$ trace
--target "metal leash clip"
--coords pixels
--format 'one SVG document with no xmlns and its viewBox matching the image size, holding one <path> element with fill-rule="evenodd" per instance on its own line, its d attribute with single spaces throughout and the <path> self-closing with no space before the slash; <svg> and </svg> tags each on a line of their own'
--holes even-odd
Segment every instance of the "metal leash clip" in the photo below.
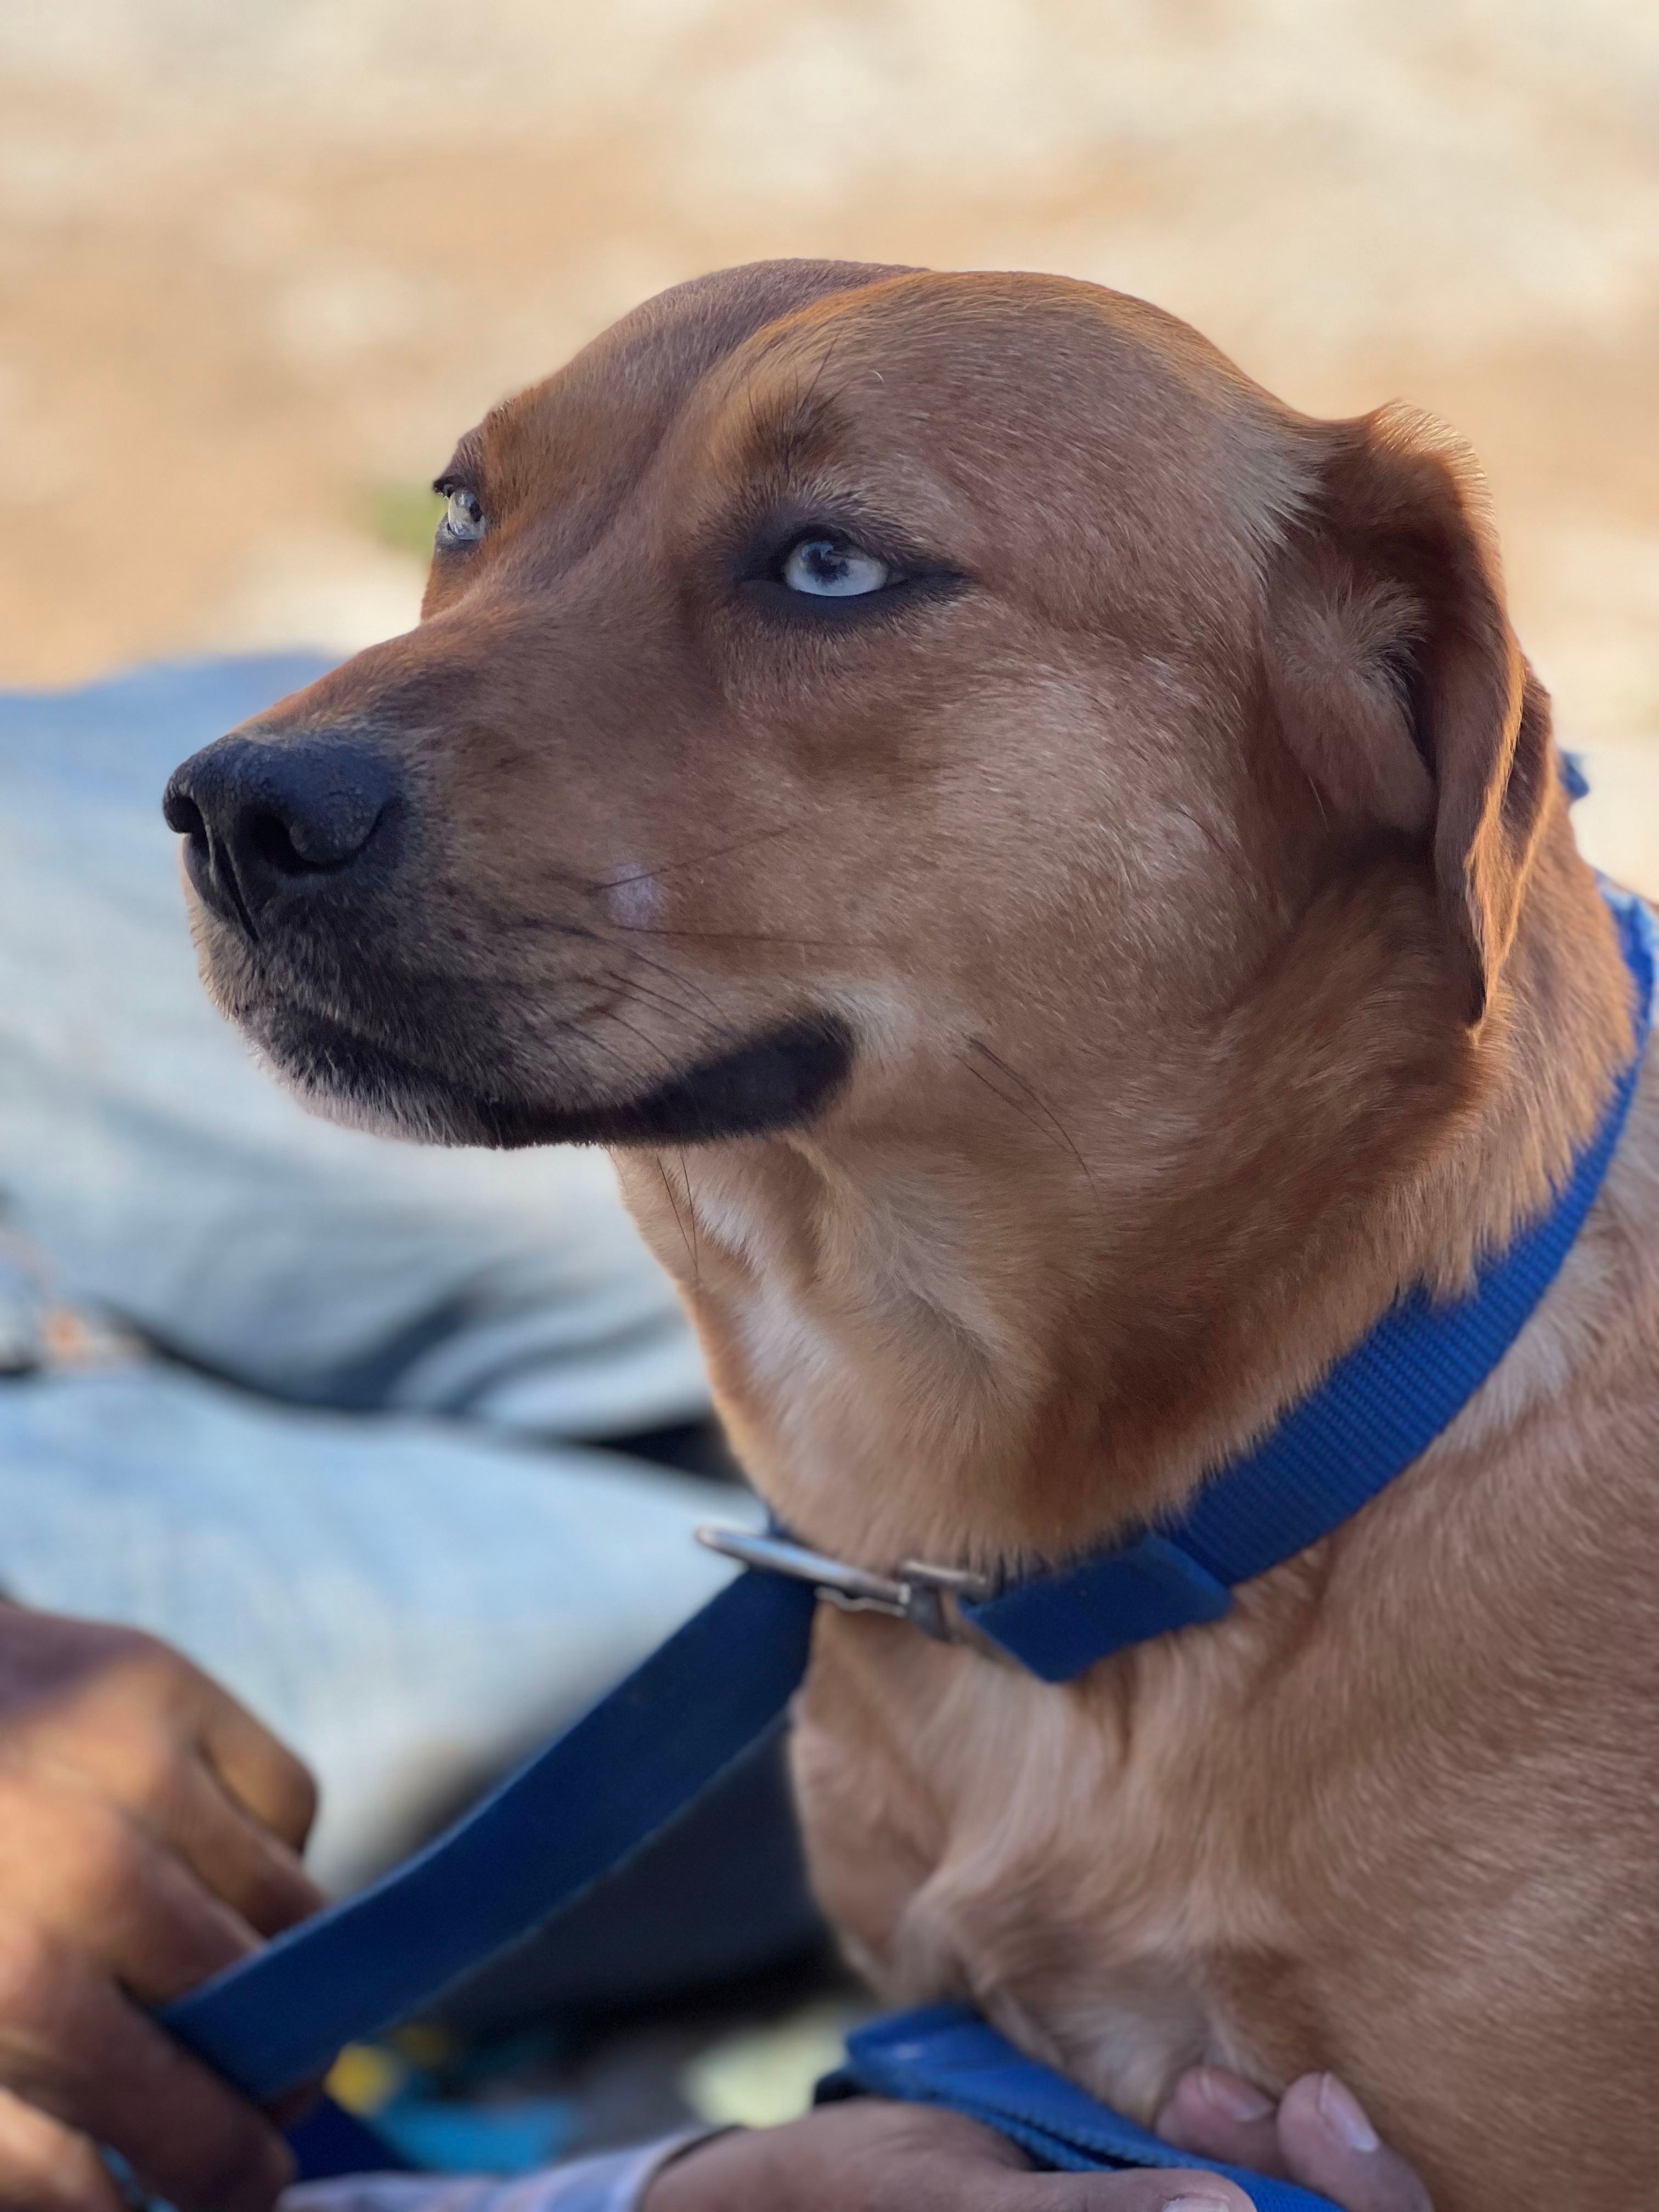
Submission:
<svg viewBox="0 0 1659 2212">
<path fill-rule="evenodd" d="M 905 1559 L 896 1576 L 887 1576 L 820 1553 L 784 1537 L 707 1523 L 694 1531 L 698 1543 L 749 1567 L 811 1583 L 818 1595 L 848 1612 L 875 1612 L 907 1621 L 936 1640 L 961 1643 L 972 1636 L 952 1601 L 983 1600 L 994 1592 L 990 1578 L 972 1571 Z"/>
</svg>

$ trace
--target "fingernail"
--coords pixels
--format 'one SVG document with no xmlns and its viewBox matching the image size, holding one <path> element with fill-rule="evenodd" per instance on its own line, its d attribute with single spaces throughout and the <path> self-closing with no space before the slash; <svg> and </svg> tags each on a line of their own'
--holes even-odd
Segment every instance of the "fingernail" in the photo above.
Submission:
<svg viewBox="0 0 1659 2212">
<path fill-rule="evenodd" d="M 1216 2196 L 1188 2194 L 1165 2202 L 1161 2212 L 1233 2212 L 1233 2208 L 1224 2200 Z"/>
<path fill-rule="evenodd" d="M 1202 2097 L 1208 2104 L 1228 2118 L 1238 2122 L 1252 2122 L 1267 2117 L 1275 2110 L 1273 2100 L 1239 2078 L 1205 2067 L 1199 2072 L 1199 2085 Z"/>
<path fill-rule="evenodd" d="M 1316 2100 L 1318 2109 L 1333 2130 L 1348 2148 L 1362 2154 L 1374 2152 L 1379 2148 L 1379 2138 L 1363 2108 L 1345 2085 L 1331 2074 L 1321 2076 Z"/>
</svg>

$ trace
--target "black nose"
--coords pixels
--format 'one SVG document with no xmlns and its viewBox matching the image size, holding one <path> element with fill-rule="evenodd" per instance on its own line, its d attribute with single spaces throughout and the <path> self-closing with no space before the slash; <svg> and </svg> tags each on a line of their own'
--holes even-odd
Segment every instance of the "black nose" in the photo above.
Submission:
<svg viewBox="0 0 1659 2212">
<path fill-rule="evenodd" d="M 198 892 L 218 911 L 252 929 L 258 914 L 278 894 L 319 877 L 337 876 L 362 855 L 398 799 L 399 779 L 386 754 L 367 740 L 343 735 L 270 741 L 234 733 L 206 747 L 174 771 L 162 804 L 168 824 L 187 838 L 186 864 Z"/>
</svg>

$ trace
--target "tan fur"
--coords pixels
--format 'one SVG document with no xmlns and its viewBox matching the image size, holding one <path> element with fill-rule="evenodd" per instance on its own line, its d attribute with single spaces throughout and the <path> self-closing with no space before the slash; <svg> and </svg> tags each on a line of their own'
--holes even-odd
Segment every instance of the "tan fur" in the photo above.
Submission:
<svg viewBox="0 0 1659 2212">
<path fill-rule="evenodd" d="M 857 1040 L 851 1075 L 811 1120 L 765 1134 L 619 1152 L 629 1203 L 689 1298 L 743 1460 L 766 1498 L 817 1545 L 883 1568 L 908 1555 L 1000 1567 L 1075 1553 L 1184 1498 L 1417 1279 L 1448 1291 L 1535 1209 L 1597 1121 L 1630 1042 L 1628 979 L 1559 796 L 1546 702 L 1520 659 L 1469 463 L 1404 414 L 1328 426 L 1291 414 L 1155 309 L 1060 280 L 780 265 L 672 293 L 485 423 L 465 453 L 493 520 L 477 553 L 438 560 L 421 629 L 362 656 L 261 722 L 277 735 L 369 724 L 403 750 L 426 842 L 381 908 L 362 973 L 282 987 L 480 1096 L 605 1104 L 804 1006 L 833 1009 Z M 1188 2063 L 1215 2058 L 1275 2086 L 1314 2065 L 1340 2068 L 1449 2212 L 1637 2204 L 1659 2162 L 1659 1906 L 1652 1716 L 1659 1652 L 1659 1091 L 1648 1076 L 1603 1198 L 1544 1308 L 1501 1370 L 1422 1462 L 1328 1543 L 1249 1588 L 1229 1620 L 1125 1654 L 1066 1689 L 878 1620 L 823 1614 L 795 1738 L 800 1796 L 818 1891 L 880 1988 L 908 1999 L 967 1990 L 1020 2041 L 1146 2118 Z M 951 564 L 961 586 L 861 628 L 769 628 L 729 585 L 732 544 L 775 512 L 868 515 Z M 215 989 L 260 1036 L 275 993 L 267 959 L 201 922 Z M 387 1091 L 380 1121 L 442 1136 L 441 1108 Z"/>
</svg>

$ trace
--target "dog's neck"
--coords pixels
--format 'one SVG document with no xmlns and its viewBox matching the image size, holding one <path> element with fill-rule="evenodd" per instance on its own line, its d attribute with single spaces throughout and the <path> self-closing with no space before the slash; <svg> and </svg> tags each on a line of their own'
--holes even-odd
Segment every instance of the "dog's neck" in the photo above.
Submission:
<svg viewBox="0 0 1659 2212">
<path fill-rule="evenodd" d="M 1594 1127 L 1631 1042 L 1628 980 L 1601 901 L 1562 822 L 1541 856 L 1492 1012 L 1476 1034 L 1449 1016 L 1420 899 L 1386 872 L 1309 911 L 1258 988 L 1200 1043 L 1116 1085 L 1060 1049 L 1042 1085 L 994 1059 L 1004 1112 L 966 1070 L 928 1085 L 925 1117 L 623 1160 L 629 1197 L 689 1298 L 740 1455 L 769 1503 L 817 1545 L 879 1565 L 908 1556 L 1005 1565 L 1074 1551 L 1180 1498 L 1293 1399 L 1414 1279 L 1452 1290 L 1540 1204 Z"/>
</svg>

